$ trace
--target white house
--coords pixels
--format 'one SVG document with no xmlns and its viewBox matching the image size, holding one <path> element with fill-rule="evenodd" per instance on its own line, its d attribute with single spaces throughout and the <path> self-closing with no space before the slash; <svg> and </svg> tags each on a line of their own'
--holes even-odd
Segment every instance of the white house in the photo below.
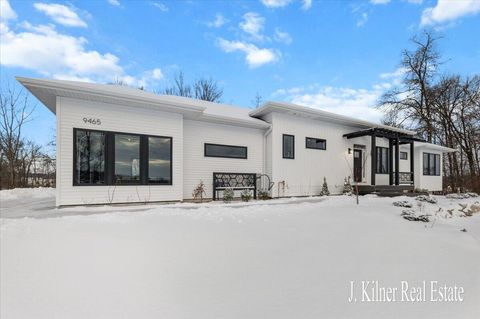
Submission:
<svg viewBox="0 0 480 319">
<path fill-rule="evenodd" d="M 426 143 L 415 137 L 415 132 L 369 122 L 320 110 L 287 103 L 269 102 L 254 110 L 175 96 L 160 95 L 129 87 L 79 82 L 16 77 L 23 85 L 57 116 L 57 191 L 56 206 L 72 205 L 161 201 L 179 201 L 192 199 L 192 192 L 201 181 L 205 183 L 206 197 L 215 198 L 226 187 L 264 189 L 273 197 L 317 195 L 325 177 L 333 194 L 342 192 L 345 178 L 349 177 L 360 185 L 365 193 L 379 188 L 407 190 L 419 188 L 435 191 L 442 191 L 442 153 L 455 150 Z"/>
</svg>

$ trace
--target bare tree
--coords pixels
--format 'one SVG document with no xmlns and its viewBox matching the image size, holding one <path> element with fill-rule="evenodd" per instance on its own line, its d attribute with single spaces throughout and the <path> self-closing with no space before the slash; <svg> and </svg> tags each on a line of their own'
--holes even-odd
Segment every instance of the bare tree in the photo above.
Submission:
<svg viewBox="0 0 480 319">
<path fill-rule="evenodd" d="M 219 102 L 223 94 L 223 90 L 218 86 L 217 82 L 210 78 L 208 79 L 197 79 L 194 83 L 195 98 L 206 101 L 215 102 Z"/>
<path fill-rule="evenodd" d="M 192 88 L 189 84 L 185 83 L 184 76 L 183 72 L 179 72 L 176 76 L 175 74 L 174 83 L 172 86 L 168 87 L 165 88 L 162 93 L 168 95 L 173 95 L 187 97 L 193 97 Z"/>
<path fill-rule="evenodd" d="M 443 169 L 446 183 L 454 190 L 460 190 L 472 189 L 480 191 L 480 137 L 480 75 L 465 79 L 458 75 L 439 76 L 440 55 L 435 47 L 435 43 L 439 38 L 426 31 L 421 38 L 412 38 L 416 49 L 403 52 L 401 66 L 405 71 L 403 80 L 400 86 L 386 92 L 379 101 L 379 107 L 385 111 L 384 122 L 391 125 L 413 129 L 420 133 L 430 142 L 435 142 L 458 150 L 458 152 L 446 154 L 443 161 L 444 165 Z"/>
<path fill-rule="evenodd" d="M 25 124 L 31 120 L 34 107 L 30 103 L 28 94 L 23 90 L 19 90 L 7 84 L 5 90 L 2 89 L 0 97 L 0 141 L 2 156 L 5 161 L 5 165 L 8 171 L 7 182 L 7 188 L 14 188 L 17 181 L 17 166 L 21 149 L 24 144 L 22 140 L 22 130 Z"/>
<path fill-rule="evenodd" d="M 252 102 L 254 107 L 256 108 L 260 107 L 263 102 L 263 99 L 259 92 L 257 91 L 255 96 Z"/>
<path fill-rule="evenodd" d="M 435 36 L 430 32 L 424 32 L 422 38 L 414 37 L 410 40 L 415 46 L 414 51 L 404 50 L 402 56 L 401 66 L 405 71 L 401 87 L 397 87 L 385 93 L 381 98 L 378 106 L 385 111 L 391 124 L 398 125 L 405 125 L 409 122 L 416 127 L 419 132 L 425 135 L 426 139 L 431 143 L 434 137 L 433 112 L 433 99 L 431 90 L 432 82 L 436 76 L 439 63 L 439 54 L 436 49 L 435 44 L 439 38 Z M 391 122 L 392 118 L 396 123 Z"/>
<path fill-rule="evenodd" d="M 188 84 L 185 80 L 183 72 L 181 72 L 174 76 L 174 84 L 162 90 L 161 93 L 168 95 L 173 95 L 194 98 L 206 101 L 215 102 L 220 102 L 221 98 L 223 95 L 223 90 L 216 81 L 210 78 L 201 78 L 194 81 L 192 85 Z"/>
</svg>

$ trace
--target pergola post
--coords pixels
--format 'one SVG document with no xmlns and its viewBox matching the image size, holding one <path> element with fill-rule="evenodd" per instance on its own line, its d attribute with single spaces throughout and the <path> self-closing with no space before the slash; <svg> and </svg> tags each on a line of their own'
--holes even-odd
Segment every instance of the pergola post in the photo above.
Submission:
<svg viewBox="0 0 480 319">
<path fill-rule="evenodd" d="M 377 185 L 375 184 L 376 170 L 376 161 L 377 157 L 376 152 L 376 135 L 375 130 L 374 130 L 371 135 L 371 185 Z"/>
<path fill-rule="evenodd" d="M 411 181 L 412 185 L 414 185 L 414 143 L 412 140 L 410 143 L 410 163 Z"/>
<path fill-rule="evenodd" d="M 389 138 L 389 161 L 388 165 L 389 173 L 389 185 L 394 185 L 393 166 L 393 139 Z"/>
<path fill-rule="evenodd" d="M 400 161 L 399 152 L 399 148 L 400 142 L 399 144 L 399 139 L 398 136 L 395 140 L 395 185 L 399 185 L 400 180 L 399 179 L 399 159 Z"/>
</svg>

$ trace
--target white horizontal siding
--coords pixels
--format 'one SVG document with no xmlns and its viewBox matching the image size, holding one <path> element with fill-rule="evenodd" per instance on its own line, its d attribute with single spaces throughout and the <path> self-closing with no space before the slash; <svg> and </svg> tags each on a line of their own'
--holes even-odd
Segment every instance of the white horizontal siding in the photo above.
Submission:
<svg viewBox="0 0 480 319">
<path fill-rule="evenodd" d="M 203 181 L 206 187 L 206 197 L 211 198 L 213 193 L 213 172 L 256 173 L 261 173 L 263 168 L 263 136 L 264 130 L 247 128 L 218 124 L 188 120 L 184 120 L 184 127 L 184 188 L 183 195 L 184 199 L 192 199 L 192 192 L 199 183 Z M 246 146 L 248 149 L 248 159 L 217 158 L 204 156 L 204 143 L 225 144 L 225 145 Z"/>
<path fill-rule="evenodd" d="M 327 122 L 278 113 L 274 113 L 272 121 L 273 125 L 272 139 L 273 177 L 275 184 L 272 194 L 276 196 L 295 196 L 316 195 L 320 194 L 324 176 L 326 179 L 331 193 L 341 193 L 343 190 L 344 178 L 352 176 L 353 166 L 353 153 L 348 155 L 348 148 L 353 148 L 353 143 L 366 145 L 368 151 L 369 147 L 368 138 L 347 139 L 342 135 L 356 130 L 354 129 Z M 283 159 L 282 148 L 282 134 L 295 135 L 295 159 Z M 305 142 L 306 137 L 326 139 L 327 143 L 326 150 L 306 149 Z M 367 168 L 366 173 L 367 179 L 369 170 Z M 366 168 L 370 167 L 367 160 Z"/>
<path fill-rule="evenodd" d="M 60 158 L 57 175 L 58 190 L 57 205 L 97 204 L 102 203 L 124 203 L 133 202 L 182 200 L 183 178 L 182 162 L 183 158 L 183 130 L 182 126 L 183 120 L 182 115 L 143 108 L 135 105 L 128 106 L 103 103 L 69 98 L 59 97 L 57 101 L 57 151 Z M 173 185 L 131 186 L 73 186 L 73 128 L 80 128 L 140 134 L 167 136 L 172 137 L 173 147 L 173 154 L 172 173 Z M 101 120 L 102 125 L 92 125 L 84 122 L 83 118 L 97 118 Z"/>
<path fill-rule="evenodd" d="M 438 151 L 430 150 L 425 147 L 420 147 L 414 149 L 415 155 L 415 169 L 416 173 L 414 182 L 416 188 L 425 189 L 432 191 L 441 191 L 443 188 L 443 158 L 442 153 Z M 440 154 L 440 176 L 435 176 L 423 175 L 423 153 Z"/>
</svg>

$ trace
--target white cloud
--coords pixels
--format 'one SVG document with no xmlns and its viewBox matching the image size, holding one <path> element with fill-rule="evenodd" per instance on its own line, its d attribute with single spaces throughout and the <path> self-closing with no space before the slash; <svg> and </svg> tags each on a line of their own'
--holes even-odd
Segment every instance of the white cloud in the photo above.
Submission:
<svg viewBox="0 0 480 319">
<path fill-rule="evenodd" d="M 379 76 L 382 80 L 368 89 L 360 88 L 353 88 L 326 86 L 322 86 L 317 83 L 302 87 L 295 87 L 277 90 L 271 96 L 276 99 L 282 99 L 290 102 L 344 115 L 361 119 L 379 122 L 384 114 L 381 111 L 375 108 L 378 100 L 385 91 L 397 85 L 400 85 L 404 70 L 400 68 L 393 72 L 383 73 Z"/>
<path fill-rule="evenodd" d="M 114 6 L 120 6 L 120 4 L 119 0 L 107 0 L 109 4 L 113 5 Z"/>
<path fill-rule="evenodd" d="M 243 15 L 243 21 L 239 23 L 239 27 L 246 33 L 250 35 L 255 39 L 259 40 L 263 39 L 263 35 L 261 34 L 264 28 L 265 20 L 262 16 L 257 13 L 253 12 L 249 12 Z"/>
<path fill-rule="evenodd" d="M 302 9 L 305 10 L 309 10 L 312 6 L 312 0 L 303 0 L 303 2 Z"/>
<path fill-rule="evenodd" d="M 480 1 L 476 0 L 466 0 L 458 1 L 442 0 L 438 0 L 436 6 L 427 8 L 422 12 L 421 22 L 421 26 L 431 25 L 443 23 L 447 22 L 451 22 L 463 16 L 474 15 L 480 12 Z"/>
<path fill-rule="evenodd" d="M 162 79 L 164 73 L 158 68 L 144 72 L 137 76 L 128 75 L 120 64 L 119 58 L 113 54 L 100 52 L 87 49 L 88 40 L 83 37 L 76 37 L 66 34 L 57 31 L 53 25 L 31 25 L 28 21 L 16 25 L 15 31 L 10 29 L 7 24 L 3 24 L 0 33 L 2 44 L 0 48 L 0 63 L 2 67 L 17 67 L 34 71 L 46 77 L 51 77 L 57 79 L 77 80 L 95 82 L 111 82 L 115 79 L 123 79 L 127 84 L 146 86 Z"/>
<path fill-rule="evenodd" d="M 12 20 L 17 18 L 17 16 L 13 9 L 11 7 L 8 1 L 6 0 L 0 0 L 0 21 L 3 22 L 7 22 L 8 20 Z"/>
<path fill-rule="evenodd" d="M 122 74 L 124 70 L 118 65 L 119 59 L 114 55 L 109 53 L 103 54 L 93 50 L 87 50 L 85 47 L 87 40 L 81 36 L 77 38 L 69 35 L 58 33 L 53 26 L 33 26 L 26 24 L 27 31 L 16 33 L 10 30 L 6 32 L 2 32 L 2 45 L 0 49 L 2 57 L 2 65 L 6 66 L 21 67 L 28 69 L 34 70 L 47 76 L 52 76 L 57 78 L 60 75 L 66 75 L 84 77 L 113 74 L 118 75 Z"/>
<path fill-rule="evenodd" d="M 423 0 L 407 0 L 408 3 L 415 4 L 422 4 L 423 2 Z"/>
<path fill-rule="evenodd" d="M 292 1 L 290 0 L 261 0 L 262 4 L 269 8 L 276 8 L 283 7 L 287 5 Z"/>
<path fill-rule="evenodd" d="M 362 27 L 368 20 L 368 14 L 365 12 L 363 12 L 360 17 L 358 21 L 357 22 L 357 27 Z"/>
<path fill-rule="evenodd" d="M 328 86 L 326 87 L 322 87 L 311 93 L 299 94 L 289 97 L 292 103 L 303 105 L 353 117 L 368 120 L 379 121 L 382 116 L 381 111 L 374 108 L 377 101 L 380 96 L 380 92 L 374 89 L 370 90 L 362 89 L 340 88 Z"/>
<path fill-rule="evenodd" d="M 382 4 L 387 4 L 392 0 L 370 0 L 370 4 L 371 3 L 375 5 Z"/>
<path fill-rule="evenodd" d="M 215 17 L 215 20 L 208 22 L 206 24 L 208 27 L 219 28 L 223 26 L 224 24 L 228 22 L 229 21 L 225 18 L 224 18 L 222 14 L 218 13 L 217 13 Z"/>
<path fill-rule="evenodd" d="M 217 44 L 223 51 L 229 53 L 239 51 L 244 53 L 246 62 L 250 68 L 255 68 L 267 64 L 275 62 L 279 59 L 280 54 L 274 50 L 270 49 L 260 48 L 252 44 L 239 41 L 230 41 L 220 38 L 219 37 Z"/>
<path fill-rule="evenodd" d="M 34 7 L 48 16 L 56 22 L 65 26 L 78 27 L 87 27 L 87 24 L 79 17 L 77 13 L 70 8 L 64 5 L 51 3 L 47 4 L 48 3 L 35 3 Z"/>
<path fill-rule="evenodd" d="M 167 12 L 169 9 L 166 5 L 160 2 L 152 2 L 150 3 L 161 11 L 163 12 Z"/>
<path fill-rule="evenodd" d="M 275 41 L 280 42 L 287 44 L 289 44 L 292 42 L 292 38 L 289 33 L 285 32 L 283 32 L 278 28 L 275 29 L 274 39 Z"/>
<path fill-rule="evenodd" d="M 406 73 L 407 69 L 402 67 L 401 67 L 396 70 L 392 72 L 382 73 L 381 73 L 379 77 L 382 79 L 398 79 L 402 77 Z"/>
</svg>

